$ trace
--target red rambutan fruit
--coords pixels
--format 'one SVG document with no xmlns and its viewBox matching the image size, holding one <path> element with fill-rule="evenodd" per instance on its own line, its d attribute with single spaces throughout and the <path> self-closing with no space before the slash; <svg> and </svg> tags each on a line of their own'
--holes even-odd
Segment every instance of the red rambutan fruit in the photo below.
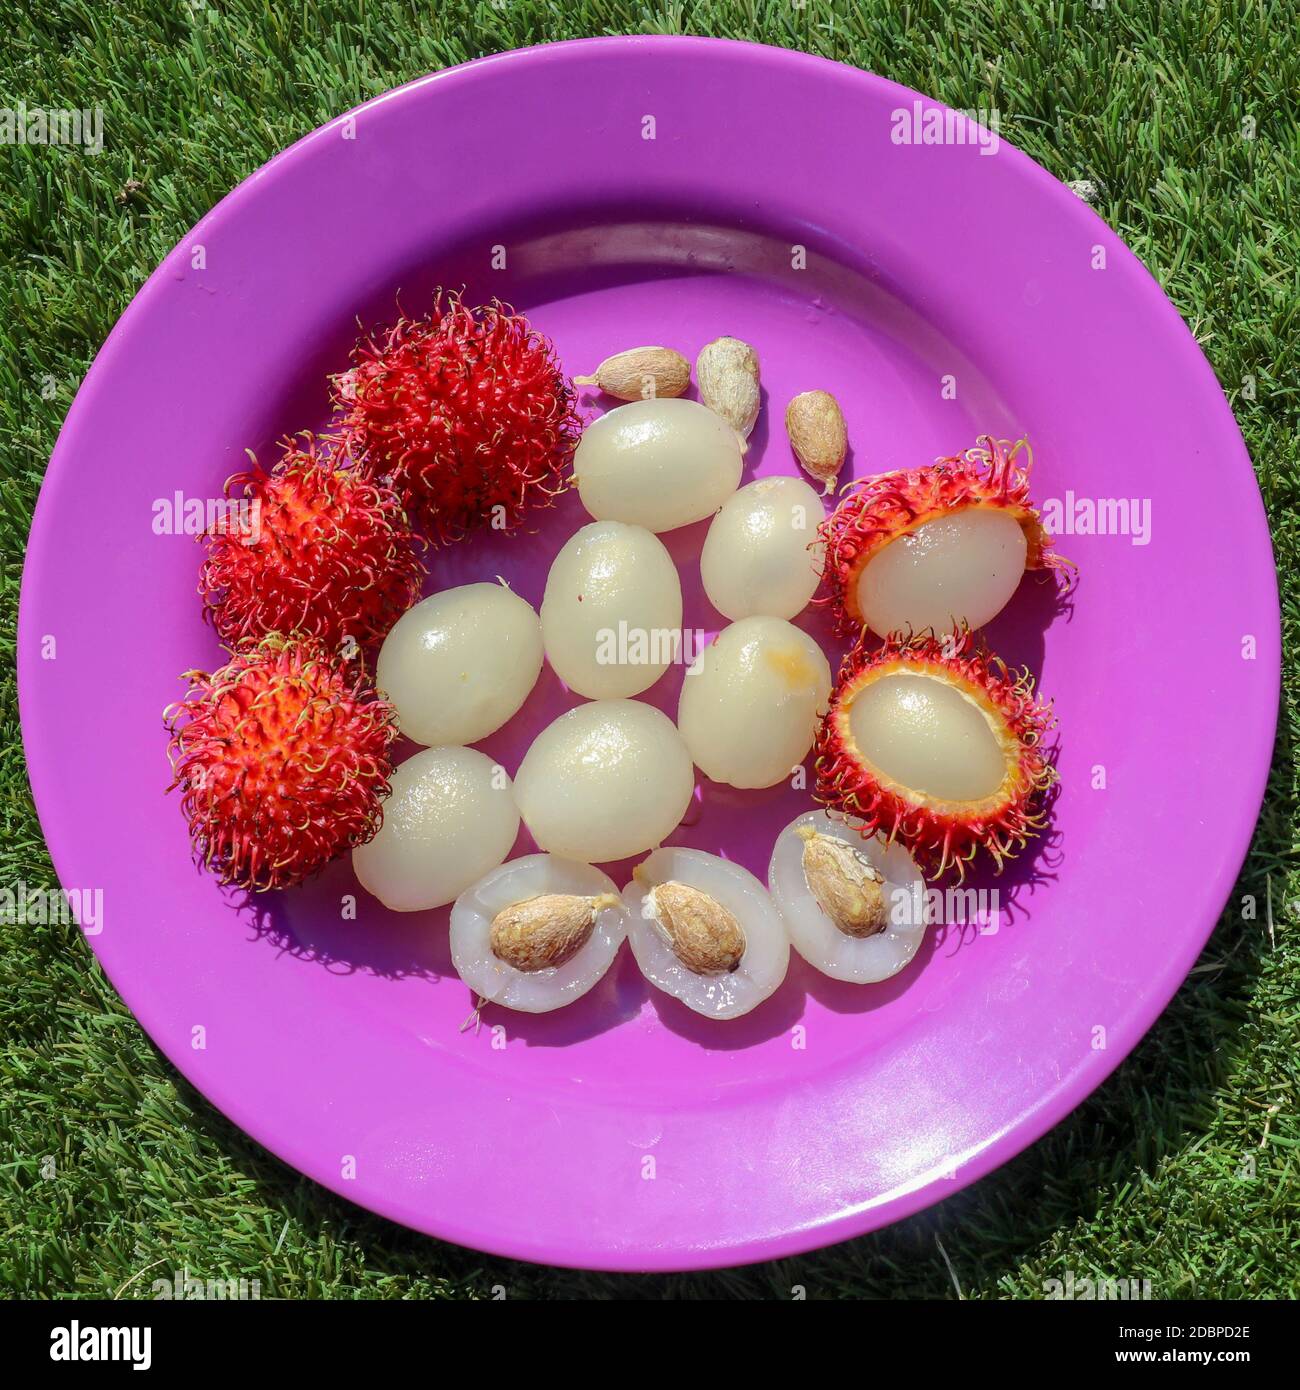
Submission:
<svg viewBox="0 0 1300 1390">
<path fill-rule="evenodd" d="M 233 645 L 275 632 L 306 634 L 336 649 L 349 637 L 361 646 L 380 639 L 419 595 L 424 570 L 417 551 L 422 542 L 411 530 L 398 496 L 355 464 L 346 447 L 329 440 L 324 448 L 307 432 L 283 442 L 283 456 L 269 474 L 259 466 L 231 477 L 224 491 L 233 504 L 217 526 L 204 536 L 209 551 L 200 571 L 199 589 L 206 615 L 224 642 Z"/>
<path fill-rule="evenodd" d="M 982 626 L 1008 601 L 1025 570 L 1050 570 L 1061 576 L 1072 564 L 1058 555 L 1029 498 L 1030 450 L 1025 439 L 1015 444 L 983 435 L 976 447 L 923 468 L 890 472 L 852 484 L 818 530 L 825 549 L 823 573 L 841 632 L 857 633 L 866 625 L 881 635 L 890 630 Z M 901 542 L 886 558 L 883 552 Z"/>
<path fill-rule="evenodd" d="M 892 634 L 873 652 L 862 641 L 846 656 L 815 744 L 815 796 L 823 804 L 859 821 L 865 838 L 880 833 L 902 842 L 933 878 L 953 868 L 960 877 L 981 846 L 1000 867 L 1046 825 L 1043 794 L 1057 778 L 1040 744 L 1053 723 L 1050 706 L 1037 700 L 1029 671 L 1010 673 L 1000 659 L 972 646 L 969 630 L 938 639 L 932 633 L 910 636 Z"/>
<path fill-rule="evenodd" d="M 439 294 L 427 318 L 399 320 L 394 326 L 357 344 L 351 369 L 334 379 L 333 389 L 342 429 L 376 472 L 389 478 L 410 514 L 430 536 L 449 542 L 482 524 L 509 530 L 529 506 L 545 504 L 566 486 L 564 475 L 581 433 L 574 388 L 561 369 L 551 343 L 500 302 L 468 309 L 457 296 Z"/>
<path fill-rule="evenodd" d="M 298 884 L 337 855 L 371 839 L 380 826 L 392 768 L 388 750 L 397 735 L 395 710 L 368 683 L 314 641 L 271 636 L 238 653 L 216 673 L 188 672 L 189 694 L 164 712 L 173 777 L 169 790 L 180 787 L 195 859 L 226 884 L 258 892 Z"/>
</svg>

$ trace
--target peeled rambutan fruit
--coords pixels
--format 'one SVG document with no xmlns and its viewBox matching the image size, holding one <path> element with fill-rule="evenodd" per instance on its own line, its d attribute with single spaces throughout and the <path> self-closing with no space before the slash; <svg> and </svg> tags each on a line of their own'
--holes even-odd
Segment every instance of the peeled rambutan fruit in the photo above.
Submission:
<svg viewBox="0 0 1300 1390">
<path fill-rule="evenodd" d="M 430 536 L 449 542 L 482 525 L 509 530 L 529 506 L 544 504 L 565 487 L 564 475 L 581 432 L 574 388 L 560 367 L 551 342 L 499 302 L 469 309 L 456 295 L 438 296 L 427 318 L 400 320 L 392 327 L 358 343 L 351 368 L 333 381 L 341 428 L 378 474 L 388 476 L 409 512 Z"/>
<path fill-rule="evenodd" d="M 1015 444 L 983 435 L 975 448 L 920 469 L 884 473 L 852 486 L 818 531 L 825 547 L 824 574 L 841 630 L 855 633 L 866 627 L 881 635 L 894 631 L 948 630 L 962 624 L 977 629 L 993 619 L 1009 600 L 1027 568 L 1064 573 L 1070 565 L 1056 553 L 1028 496 L 1032 460 L 1026 440 Z"/>
<path fill-rule="evenodd" d="M 234 655 L 215 673 L 188 672 L 189 694 L 164 712 L 174 779 L 168 789 L 180 788 L 195 858 L 223 883 L 258 892 L 299 883 L 341 853 L 371 839 L 378 829 L 392 769 L 388 748 L 398 734 L 394 709 L 369 684 L 313 640 L 286 639 L 276 634 Z"/>
<path fill-rule="evenodd" d="M 1036 698 L 1030 672 L 1011 673 L 1000 659 L 974 647 L 967 629 L 940 639 L 930 633 L 908 636 L 893 634 L 872 652 L 863 641 L 846 656 L 816 741 L 816 797 L 827 807 L 856 819 L 865 838 L 879 833 L 903 843 L 933 878 L 953 868 L 960 876 L 982 846 L 1000 867 L 1046 825 L 1043 794 L 1057 777 L 1040 744 L 1053 722 L 1050 707 Z"/>
<path fill-rule="evenodd" d="M 270 473 L 257 466 L 228 480 L 225 491 L 232 504 L 217 526 L 204 536 L 209 551 L 200 571 L 199 589 L 206 615 L 224 641 L 232 645 L 273 633 L 302 633 L 336 649 L 349 636 L 360 646 L 381 639 L 418 596 L 424 571 L 417 551 L 422 541 L 412 532 L 397 494 L 357 466 L 345 445 L 304 435 L 284 441 L 282 457 Z"/>
</svg>

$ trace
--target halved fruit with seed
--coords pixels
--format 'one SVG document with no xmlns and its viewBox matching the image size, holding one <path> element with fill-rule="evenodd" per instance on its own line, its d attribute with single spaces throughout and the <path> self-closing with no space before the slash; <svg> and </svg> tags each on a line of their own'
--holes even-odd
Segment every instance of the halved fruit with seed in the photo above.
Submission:
<svg viewBox="0 0 1300 1390">
<path fill-rule="evenodd" d="M 824 806 L 860 821 L 862 835 L 899 839 L 933 878 L 953 868 L 960 876 L 982 846 L 1000 866 L 1044 828 L 1043 795 L 1057 777 L 1041 745 L 1052 722 L 1050 706 L 1037 699 L 1029 671 L 1012 674 L 1001 660 L 973 646 L 968 631 L 940 639 L 929 633 L 906 638 L 895 633 L 873 652 L 861 643 L 846 658 L 816 742 L 816 797 Z"/>
<path fill-rule="evenodd" d="M 665 847 L 652 853 L 636 870 L 622 897 L 629 913 L 628 935 L 635 956 L 647 980 L 706 1017 L 731 1019 L 747 1013 L 781 985 L 788 965 L 789 941 L 781 919 L 763 885 L 743 867 L 702 851 Z"/>
<path fill-rule="evenodd" d="M 799 816 L 777 837 L 769 869 L 771 895 L 787 926 L 794 947 L 807 962 L 832 978 L 857 983 L 875 983 L 897 974 L 913 959 L 924 937 L 926 900 L 923 878 L 905 847 L 878 835 L 864 839 L 857 825 L 818 809 Z"/>
<path fill-rule="evenodd" d="M 594 867 L 543 853 L 512 860 L 487 874 L 457 899 L 451 912 L 450 941 L 453 963 L 464 982 L 483 1000 L 525 1012 L 546 1012 L 575 1001 L 596 985 L 608 969 L 627 933 L 627 913 L 613 881 Z"/>
</svg>

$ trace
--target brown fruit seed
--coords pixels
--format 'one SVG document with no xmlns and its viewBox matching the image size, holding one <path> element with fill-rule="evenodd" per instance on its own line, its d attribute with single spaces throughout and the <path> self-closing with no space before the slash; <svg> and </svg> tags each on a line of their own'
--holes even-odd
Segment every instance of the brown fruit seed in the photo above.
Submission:
<svg viewBox="0 0 1300 1390">
<path fill-rule="evenodd" d="M 746 948 L 745 936 L 735 916 L 719 902 L 699 890 L 674 880 L 654 887 L 649 895 L 654 923 L 659 933 L 683 965 L 694 973 L 702 975 L 729 973 L 737 968 Z"/>
<path fill-rule="evenodd" d="M 865 938 L 885 930 L 888 918 L 881 877 L 862 855 L 837 837 L 818 833 L 809 826 L 801 826 L 796 833 L 805 841 L 802 864 L 809 890 L 821 908 L 841 932 L 855 938 Z"/>
<path fill-rule="evenodd" d="M 847 430 L 842 412 L 835 398 L 825 391 L 815 390 L 802 393 L 791 400 L 786 411 L 786 427 L 793 450 L 800 464 L 809 475 L 823 483 L 825 493 L 831 491 L 847 452 Z"/>
<path fill-rule="evenodd" d="M 594 385 L 607 394 L 625 401 L 681 396 L 690 386 L 690 364 L 680 353 L 661 346 L 647 346 L 624 351 L 602 361 L 593 375 L 574 377 L 574 384 L 581 386 Z"/>
<path fill-rule="evenodd" d="M 590 938 L 599 912 L 621 902 L 615 895 L 607 894 L 591 897 L 563 894 L 547 894 L 518 902 L 502 910 L 490 924 L 489 946 L 497 958 L 525 974 L 563 965 L 581 950 Z"/>
<path fill-rule="evenodd" d="M 759 363 L 757 355 L 750 345 L 736 338 L 722 337 L 706 345 L 697 356 L 696 374 L 701 400 L 707 407 L 727 420 L 743 439 L 747 439 L 757 419 L 760 407 Z"/>
</svg>

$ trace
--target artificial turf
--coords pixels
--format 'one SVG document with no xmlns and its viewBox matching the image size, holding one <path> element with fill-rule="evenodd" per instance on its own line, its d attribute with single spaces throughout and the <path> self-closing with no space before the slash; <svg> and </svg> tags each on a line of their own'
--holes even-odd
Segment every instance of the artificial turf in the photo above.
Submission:
<svg viewBox="0 0 1300 1390">
<path fill-rule="evenodd" d="M 491 52 L 571 36 L 647 32 L 715 34 L 801 48 L 884 74 L 959 108 L 997 108 L 1006 137 L 1064 180 L 1092 179 L 1099 211 L 1148 265 L 1196 334 L 1236 410 L 1274 528 L 1287 648 L 1282 716 L 1267 800 L 1242 878 L 1199 964 L 1146 1040 L 1093 1097 L 1027 1153 L 938 1207 L 884 1231 L 799 1259 L 694 1276 L 617 1277 L 551 1270 L 489 1258 L 421 1237 L 354 1208 L 278 1163 L 211 1108 L 154 1049 L 116 997 L 75 928 L 1 925 L 0 1286 L 9 1296 L 148 1296 L 151 1280 L 184 1270 L 204 1279 L 257 1279 L 262 1298 L 541 1297 L 809 1297 L 1036 1298 L 1052 1277 L 1149 1279 L 1152 1297 L 1294 1297 L 1300 1294 L 1297 1090 L 1299 880 L 1296 833 L 1296 565 L 1300 544 L 1300 394 L 1296 350 L 1300 296 L 1300 32 L 1292 0 L 1101 0 L 885 4 L 878 0 L 757 0 L 656 6 L 605 0 L 422 4 L 68 0 L 10 11 L 0 33 L 0 106 L 104 107 L 104 152 L 0 145 L 0 642 L 0 885 L 54 883 L 25 777 L 12 666 L 23 547 L 43 471 L 65 413 L 97 347 L 159 259 L 223 194 L 280 149 L 339 111 L 419 74 Z M 1205 737 L 1233 738 L 1229 719 Z"/>
</svg>

